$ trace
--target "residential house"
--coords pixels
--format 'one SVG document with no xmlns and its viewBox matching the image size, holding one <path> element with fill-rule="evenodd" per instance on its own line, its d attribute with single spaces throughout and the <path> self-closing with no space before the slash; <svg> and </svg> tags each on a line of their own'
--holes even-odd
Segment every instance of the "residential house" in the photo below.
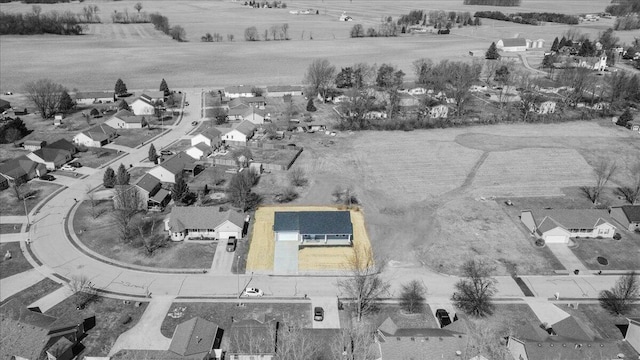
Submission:
<svg viewBox="0 0 640 360">
<path fill-rule="evenodd" d="M 156 90 L 144 90 L 140 96 L 146 98 L 148 101 L 153 102 L 164 102 L 165 96 L 164 91 Z"/>
<path fill-rule="evenodd" d="M 628 322 L 628 327 L 624 339 L 636 352 L 640 353 L 640 318 L 627 318 Z"/>
<path fill-rule="evenodd" d="M 47 173 L 46 165 L 37 163 L 24 155 L 19 156 L 19 157 L 12 159 L 0 164 L 0 174 L 7 179 L 10 183 L 15 181 L 24 182 L 43 175 Z"/>
<path fill-rule="evenodd" d="M 248 140 L 252 138 L 256 130 L 256 126 L 250 121 L 245 120 L 240 123 L 236 126 L 230 129 L 224 129 L 222 133 L 222 140 L 227 143 L 239 145 L 245 145 Z"/>
<path fill-rule="evenodd" d="M 45 146 L 46 146 L 47 142 L 46 141 L 38 140 L 25 140 L 23 143 L 23 147 L 25 150 L 34 151 L 38 150 Z"/>
<path fill-rule="evenodd" d="M 240 104 L 228 109 L 227 116 L 229 120 L 243 120 L 243 114 L 252 107 L 247 104 Z"/>
<path fill-rule="evenodd" d="M 148 173 L 144 175 L 133 185 L 116 186 L 114 193 L 114 208 L 118 209 L 122 207 L 126 204 L 130 204 L 134 203 L 137 209 L 143 210 L 162 211 L 171 200 L 171 194 L 168 190 L 161 188 L 161 182 L 153 176 Z M 129 196 L 129 199 L 123 200 L 119 196 Z"/>
<path fill-rule="evenodd" d="M 65 139 L 59 139 L 54 142 L 47 145 L 46 147 L 48 148 L 65 150 L 69 152 L 73 155 L 77 153 L 77 149 L 75 145 L 67 140 Z"/>
<path fill-rule="evenodd" d="M 221 131 L 212 127 L 205 130 L 191 138 L 191 145 L 194 146 L 200 143 L 203 143 L 213 149 L 216 149 L 222 144 Z"/>
<path fill-rule="evenodd" d="M 285 85 L 283 86 L 267 86 L 266 97 L 274 97 L 295 96 L 303 96 L 303 86 L 295 86 Z"/>
<path fill-rule="evenodd" d="M 249 107 L 249 108 L 243 111 L 240 115 L 240 120 L 249 121 L 255 125 L 259 125 L 263 124 L 268 119 L 265 111 L 257 109 L 253 107 Z"/>
<path fill-rule="evenodd" d="M 496 43 L 496 47 L 501 50 L 507 52 L 517 52 L 526 51 L 527 47 L 527 43 L 526 39 L 522 38 L 510 38 L 506 39 L 501 39 Z"/>
<path fill-rule="evenodd" d="M 110 103 L 115 101 L 115 93 L 112 91 L 104 91 L 100 92 L 79 92 L 74 95 L 74 98 L 77 104 L 85 105 L 89 105 L 97 103 Z"/>
<path fill-rule="evenodd" d="M 199 143 L 185 150 L 185 154 L 186 153 L 190 156 L 196 160 L 200 160 L 204 159 L 209 156 L 212 152 L 212 151 L 211 147 L 202 142 Z"/>
<path fill-rule="evenodd" d="M 427 93 L 427 89 L 426 89 L 422 87 L 415 87 L 408 90 L 408 94 L 416 96 L 419 95 L 424 95 Z"/>
<path fill-rule="evenodd" d="M 228 108 L 233 108 L 240 105 L 247 105 L 258 108 L 263 109 L 267 105 L 266 100 L 263 96 L 256 96 L 252 97 L 245 97 L 235 98 L 228 102 Z"/>
<path fill-rule="evenodd" d="M 26 156 L 37 163 L 44 164 L 48 170 L 52 171 L 55 170 L 63 165 L 73 159 L 72 153 L 66 150 L 57 148 L 44 147 L 28 154 Z"/>
<path fill-rule="evenodd" d="M 300 247 L 305 246 L 351 246 L 353 238 L 353 228 L 349 211 L 293 211 L 289 212 L 275 212 L 273 229 L 275 234 L 275 241 L 297 241 Z"/>
<path fill-rule="evenodd" d="M 378 346 L 379 356 L 376 360 L 400 360 L 423 359 L 427 353 L 429 359 L 438 359 L 453 360 L 464 359 L 467 348 L 468 339 L 466 332 L 465 320 L 459 320 L 442 329 L 427 326 L 427 321 L 419 316 L 412 319 L 405 318 L 398 316 L 390 316 L 378 327 L 375 336 L 375 341 Z"/>
<path fill-rule="evenodd" d="M 101 147 L 109 143 L 117 137 L 117 133 L 115 129 L 105 124 L 99 124 L 84 131 L 78 134 L 73 137 L 73 142 L 77 145 L 82 145 L 88 147 Z"/>
<path fill-rule="evenodd" d="M 75 312 L 66 314 L 58 318 L 28 309 L 15 299 L 6 303 L 0 307 L 0 326 L 2 333 L 0 340 L 0 359 L 20 359 L 37 360 L 41 359 L 58 360 L 69 360 L 75 358 L 77 354 L 75 351 L 86 332 L 95 326 L 95 315 L 85 315 Z"/>
<path fill-rule="evenodd" d="M 179 241 L 193 239 L 209 239 L 226 240 L 230 238 L 235 238 L 239 239 L 243 237 L 244 216 L 238 212 L 232 211 L 220 211 L 220 207 L 179 207 L 177 206 L 172 208 L 171 214 L 165 221 L 165 229 L 169 234 L 173 241 Z"/>
<path fill-rule="evenodd" d="M 278 325 L 277 321 L 269 319 L 260 320 L 250 319 L 232 322 L 229 334 L 229 346 L 227 352 L 230 360 L 253 360 L 257 359 L 266 360 L 271 360 L 275 357 L 276 349 L 276 334 Z"/>
<path fill-rule="evenodd" d="M 116 129 L 139 129 L 143 128 L 148 125 L 147 118 L 143 115 L 135 115 L 130 111 L 122 109 L 124 110 L 120 110 L 104 123 Z"/>
<path fill-rule="evenodd" d="M 11 109 L 11 105 L 10 102 L 3 99 L 0 99 L 0 112 L 3 112 Z"/>
<path fill-rule="evenodd" d="M 156 111 L 156 107 L 155 102 L 152 98 L 144 94 L 133 101 L 130 105 L 131 110 L 132 110 L 134 115 L 142 115 L 151 116 L 155 115 Z"/>
<path fill-rule="evenodd" d="M 625 205 L 623 206 L 612 207 L 610 211 L 610 216 L 614 219 L 624 227 L 630 231 L 640 231 L 640 205 Z"/>
<path fill-rule="evenodd" d="M 592 57 L 576 57 L 575 60 L 577 67 L 583 67 L 597 71 L 604 71 L 607 67 L 607 57 L 604 53 L 600 55 Z"/>
<path fill-rule="evenodd" d="M 190 173 L 194 176 L 198 174 L 201 170 L 201 166 L 195 163 L 195 159 L 184 152 L 176 154 L 161 162 L 160 164 L 148 171 L 148 173 L 156 178 L 163 183 L 175 183 L 178 176 L 182 176 L 185 172 Z"/>
<path fill-rule="evenodd" d="M 219 349 L 223 331 L 218 325 L 200 317 L 195 317 L 176 325 L 168 351 L 180 356 L 180 359 L 207 360 L 215 358 L 214 349 Z"/>
<path fill-rule="evenodd" d="M 254 86 L 250 85 L 240 85 L 238 86 L 230 86 L 224 88 L 224 96 L 232 99 L 240 97 L 251 97 L 255 96 L 253 92 Z"/>
<path fill-rule="evenodd" d="M 529 322 L 515 329 L 513 335 L 507 337 L 507 348 L 515 360 L 545 360 L 552 359 L 573 360 L 596 359 L 601 360 L 619 358 L 618 354 L 631 358 L 632 352 L 623 342 L 612 340 L 600 339 L 585 323 L 573 316 L 568 316 L 562 320 L 550 325 L 537 324 Z"/>
<path fill-rule="evenodd" d="M 549 243 L 568 243 L 570 238 L 612 238 L 615 233 L 616 227 L 612 225 L 613 221 L 606 210 L 590 209 L 555 209 L 553 210 L 535 210 L 537 211 L 526 210 L 522 211 L 520 218 L 529 231 Z"/>
</svg>

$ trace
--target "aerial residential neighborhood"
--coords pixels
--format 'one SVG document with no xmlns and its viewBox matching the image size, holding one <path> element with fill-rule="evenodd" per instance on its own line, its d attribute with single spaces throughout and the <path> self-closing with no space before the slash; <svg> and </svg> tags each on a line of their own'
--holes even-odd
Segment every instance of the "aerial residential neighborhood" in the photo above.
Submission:
<svg viewBox="0 0 640 360">
<path fill-rule="evenodd" d="M 338 2 L 232 1 L 40 1 L 0 3 L 0 355 L 0 359 L 396 360 L 601 360 L 640 359 L 640 1 L 583 0 L 490 0 Z"/>
</svg>

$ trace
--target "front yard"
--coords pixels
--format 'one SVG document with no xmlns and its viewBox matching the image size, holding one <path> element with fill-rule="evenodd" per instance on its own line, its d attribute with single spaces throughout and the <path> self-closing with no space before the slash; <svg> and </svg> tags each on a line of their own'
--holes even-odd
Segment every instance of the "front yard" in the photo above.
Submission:
<svg viewBox="0 0 640 360">
<path fill-rule="evenodd" d="M 160 134 L 163 130 L 158 127 L 152 127 L 151 129 L 147 128 L 141 129 L 117 129 L 118 137 L 112 142 L 115 144 L 129 147 L 134 148 L 138 146 L 156 136 Z"/>
<path fill-rule="evenodd" d="M 0 254 L 3 256 L 0 259 L 0 279 L 6 278 L 13 275 L 23 272 L 32 268 L 31 264 L 27 260 L 24 256 L 21 250 L 20 246 L 20 242 L 13 242 L 9 243 L 0 243 Z M 10 251 L 12 256 L 11 259 L 5 259 L 3 255 L 7 253 L 7 251 Z"/>
<path fill-rule="evenodd" d="M 64 286 L 48 278 L 45 278 L 37 283 L 20 292 L 19 292 L 8 298 L 3 301 L 0 305 L 2 305 L 13 299 L 15 299 L 23 305 L 27 306 L 38 300 L 48 294 Z"/>
<path fill-rule="evenodd" d="M 621 240 L 605 239 L 573 239 L 577 246 L 571 248 L 575 255 L 584 263 L 586 267 L 592 270 L 627 270 L 640 268 L 640 235 L 631 233 L 627 231 L 618 231 L 622 236 Z M 608 259 L 608 266 L 600 265 L 596 259 L 600 256 Z"/>
<path fill-rule="evenodd" d="M 107 163 L 115 158 L 120 155 L 117 150 L 110 149 L 104 148 L 90 148 L 84 152 L 78 152 L 75 156 L 77 161 L 83 166 L 94 168 L 98 168 L 103 165 Z"/>
<path fill-rule="evenodd" d="M 38 203 L 60 188 L 62 187 L 56 184 L 40 181 L 31 181 L 24 185 L 21 191 L 24 194 L 30 194 L 26 200 L 27 211 L 31 211 Z M 24 201 L 18 199 L 13 188 L 8 188 L 0 192 L 0 216 L 25 216 Z"/>
<path fill-rule="evenodd" d="M 167 241 L 164 246 L 154 251 L 152 255 L 148 255 L 145 248 L 137 237 L 132 241 L 125 243 L 120 240 L 115 226 L 116 222 L 112 216 L 113 210 L 112 201 L 98 201 L 94 211 L 98 216 L 93 219 L 90 201 L 85 201 L 80 204 L 73 220 L 73 226 L 78 237 L 87 247 L 102 255 L 115 260 L 136 265 L 162 268 L 195 269 L 210 268 L 217 243 L 201 244 Z M 158 236 L 165 236 L 162 219 L 168 214 L 169 210 L 164 213 L 147 213 L 149 222 L 155 218 L 156 222 L 153 232 Z"/>
</svg>

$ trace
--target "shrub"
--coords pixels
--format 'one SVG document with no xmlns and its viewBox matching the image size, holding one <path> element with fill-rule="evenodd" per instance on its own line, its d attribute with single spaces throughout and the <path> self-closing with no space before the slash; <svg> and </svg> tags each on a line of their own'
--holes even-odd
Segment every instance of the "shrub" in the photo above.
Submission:
<svg viewBox="0 0 640 360">
<path fill-rule="evenodd" d="M 613 237 L 614 240 L 621 240 L 621 238 L 622 238 L 620 233 L 615 233 Z"/>
<path fill-rule="evenodd" d="M 545 245 L 545 241 L 542 239 L 537 239 L 535 242 L 536 246 L 537 246 L 541 247 Z"/>
</svg>

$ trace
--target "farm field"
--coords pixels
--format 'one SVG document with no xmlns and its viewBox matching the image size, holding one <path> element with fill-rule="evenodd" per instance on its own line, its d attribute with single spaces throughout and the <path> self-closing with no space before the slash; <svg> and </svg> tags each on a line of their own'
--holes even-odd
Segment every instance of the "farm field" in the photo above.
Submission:
<svg viewBox="0 0 640 360">
<path fill-rule="evenodd" d="M 547 0 L 528 2 L 520 8 L 500 8 L 481 6 L 465 6 L 460 2 L 440 0 L 421 1 L 415 0 L 394 1 L 391 10 L 388 2 L 358 3 L 329 0 L 319 3 L 310 0 L 288 4 L 288 9 L 252 9 L 241 6 L 239 2 L 190 0 L 181 2 L 157 1 L 144 3 L 143 12 L 159 12 L 167 16 L 171 24 L 184 26 L 189 42 L 178 43 L 154 29 L 151 24 L 111 24 L 110 14 L 115 10 L 132 12 L 135 1 L 97 2 L 103 23 L 89 26 L 85 36 L 0 36 L 0 70 L 3 78 L 0 91 L 20 89 L 25 82 L 48 76 L 71 89 L 76 88 L 81 90 L 112 89 L 116 79 L 121 76 L 130 88 L 155 88 L 163 76 L 171 87 L 217 87 L 234 84 L 276 85 L 301 83 L 307 66 L 316 58 L 325 57 L 338 67 L 360 62 L 395 64 L 413 78 L 411 62 L 425 56 L 433 59 L 468 58 L 468 50 L 485 49 L 492 41 L 525 33 L 528 37 L 545 39 L 548 46 L 553 39 L 568 29 L 567 25 L 553 24 L 534 26 L 487 20 L 482 27 L 454 29 L 452 36 L 439 36 L 428 34 L 390 38 L 349 39 L 349 29 L 357 22 L 366 27 L 377 25 L 382 16 L 397 17 L 414 9 L 437 9 L 475 12 L 479 10 L 524 11 L 556 11 L 570 13 L 603 11 L 605 4 L 597 0 L 557 2 Z M 247 27 L 255 26 L 261 34 L 273 24 L 289 23 L 289 41 L 245 42 L 243 33 Z M 610 26 L 613 20 L 605 18 L 599 22 L 576 25 L 580 31 L 594 35 Z M 85 3 L 42 5 L 43 12 L 52 10 L 80 12 Z M 13 2 L 2 5 L 2 12 L 30 12 L 31 5 Z M 202 43 L 199 38 L 207 32 L 221 34 L 226 41 L 218 43 Z M 320 15 L 291 15 L 288 10 L 316 8 Z M 341 22 L 337 19 L 344 10 L 355 18 L 354 22 Z M 623 43 L 633 40 L 632 32 L 617 32 Z M 233 43 L 226 40 L 227 33 L 234 36 Z M 24 67 L 24 59 L 30 59 L 29 67 Z"/>
</svg>

